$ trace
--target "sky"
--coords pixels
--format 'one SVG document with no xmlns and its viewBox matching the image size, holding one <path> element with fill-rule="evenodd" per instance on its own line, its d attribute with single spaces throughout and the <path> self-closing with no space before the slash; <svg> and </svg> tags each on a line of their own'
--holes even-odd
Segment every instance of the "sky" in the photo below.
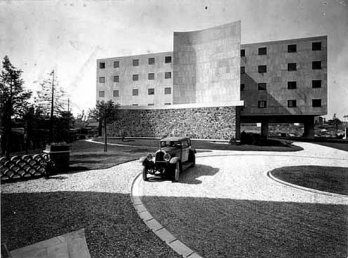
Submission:
<svg viewBox="0 0 348 258">
<path fill-rule="evenodd" d="M 39 89 L 39 82 L 47 78 L 49 73 L 54 69 L 60 86 L 66 91 L 69 98 L 71 111 L 76 114 L 94 107 L 96 100 L 96 59 L 103 58 L 170 51 L 173 51 L 173 32 L 198 30 L 241 20 L 242 31 L 241 36 L 242 44 L 307 37 L 328 35 L 328 119 L 335 114 L 339 119 L 348 114 L 348 42 L 348 0 L 198 0 L 167 0 L 104 0 L 100 1 L 88 0 L 32 0 L 0 0 L 0 59 L 7 55 L 14 66 L 22 70 L 26 88 L 35 91 Z"/>
</svg>

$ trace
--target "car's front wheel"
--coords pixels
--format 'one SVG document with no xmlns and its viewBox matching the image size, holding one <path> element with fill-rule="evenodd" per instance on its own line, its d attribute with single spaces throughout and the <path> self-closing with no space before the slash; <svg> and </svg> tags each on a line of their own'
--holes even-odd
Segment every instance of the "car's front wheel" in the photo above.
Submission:
<svg viewBox="0 0 348 258">
<path fill-rule="evenodd" d="M 179 178 L 181 171 L 182 170 L 180 161 L 177 161 L 175 166 L 173 178 L 173 182 L 178 182 L 179 180 Z"/>
<path fill-rule="evenodd" d="M 143 175 L 143 179 L 144 181 L 148 181 L 147 175 L 148 173 L 148 168 L 147 170 L 146 166 L 144 166 L 142 174 Z"/>
</svg>

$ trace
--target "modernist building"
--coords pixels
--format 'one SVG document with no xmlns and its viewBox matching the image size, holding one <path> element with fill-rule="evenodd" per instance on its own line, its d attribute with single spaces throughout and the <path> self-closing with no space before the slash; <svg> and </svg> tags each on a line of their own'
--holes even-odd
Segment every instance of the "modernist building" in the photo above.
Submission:
<svg viewBox="0 0 348 258">
<path fill-rule="evenodd" d="M 240 21 L 199 31 L 187 32 L 174 32 L 174 51 L 170 52 L 102 59 L 97 60 L 97 100 L 112 100 L 122 106 L 123 118 L 110 129 L 111 134 L 117 135 L 126 129 L 131 136 L 161 136 L 171 134 L 186 134 L 198 138 L 239 138 L 240 122 L 262 122 L 262 133 L 267 134 L 268 123 L 279 122 L 295 122 L 304 123 L 306 137 L 313 137 L 314 117 L 327 114 L 327 36 L 257 43 L 244 45 L 240 43 L 241 28 Z"/>
</svg>

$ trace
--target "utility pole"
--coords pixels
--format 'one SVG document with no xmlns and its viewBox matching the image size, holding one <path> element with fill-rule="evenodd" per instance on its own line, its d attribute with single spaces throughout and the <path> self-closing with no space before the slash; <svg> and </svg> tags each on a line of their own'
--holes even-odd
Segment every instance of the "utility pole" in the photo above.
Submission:
<svg viewBox="0 0 348 258">
<path fill-rule="evenodd" d="M 51 93 L 52 93 L 51 100 L 51 108 L 50 119 L 49 136 L 49 143 L 51 144 L 53 141 L 53 120 L 54 104 L 54 70 L 51 72 L 52 76 L 52 81 L 51 88 L 52 86 Z"/>
</svg>

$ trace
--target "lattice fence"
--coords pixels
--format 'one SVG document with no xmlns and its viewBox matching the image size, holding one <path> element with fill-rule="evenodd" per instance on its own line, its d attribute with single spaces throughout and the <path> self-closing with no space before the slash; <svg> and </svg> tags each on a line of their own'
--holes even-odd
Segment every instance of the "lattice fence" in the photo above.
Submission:
<svg viewBox="0 0 348 258">
<path fill-rule="evenodd" d="M 4 157 L 0 157 L 0 162 L 1 182 L 4 182 L 19 179 L 26 179 L 34 177 L 39 177 L 45 175 L 47 166 L 50 162 L 48 154 L 38 154 L 34 155 L 14 156 L 9 159 Z"/>
</svg>

